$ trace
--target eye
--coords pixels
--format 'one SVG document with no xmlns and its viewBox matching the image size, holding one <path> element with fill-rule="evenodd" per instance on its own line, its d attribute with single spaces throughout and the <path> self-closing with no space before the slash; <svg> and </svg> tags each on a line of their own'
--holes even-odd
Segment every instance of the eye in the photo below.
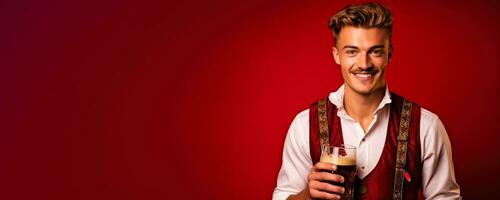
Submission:
<svg viewBox="0 0 500 200">
<path fill-rule="evenodd" d="M 357 51 L 353 49 L 349 49 L 344 52 L 349 56 L 355 56 L 357 53 Z"/>
<path fill-rule="evenodd" d="M 379 57 L 384 55 L 385 53 L 385 51 L 383 50 L 373 50 L 369 52 L 371 53 L 370 54 L 376 57 Z"/>
</svg>

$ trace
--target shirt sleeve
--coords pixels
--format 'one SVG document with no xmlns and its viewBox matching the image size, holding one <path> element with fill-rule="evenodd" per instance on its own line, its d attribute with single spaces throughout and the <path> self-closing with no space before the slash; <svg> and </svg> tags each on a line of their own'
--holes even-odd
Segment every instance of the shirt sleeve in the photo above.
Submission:
<svg viewBox="0 0 500 200">
<path fill-rule="evenodd" d="M 309 113 L 307 109 L 297 115 L 290 126 L 285 140 L 282 161 L 282 165 L 277 178 L 277 185 L 273 193 L 273 200 L 285 200 L 290 194 L 296 194 L 305 189 L 307 182 L 307 176 L 312 166 L 312 161 L 309 152 Z"/>
<path fill-rule="evenodd" d="M 434 114 L 426 110 L 422 109 L 421 128 L 422 162 L 423 162 L 422 169 L 422 186 L 424 199 L 461 199 L 459 186 L 456 181 L 454 173 L 454 168 L 452 158 L 451 144 L 444 126 L 440 119 Z"/>
</svg>

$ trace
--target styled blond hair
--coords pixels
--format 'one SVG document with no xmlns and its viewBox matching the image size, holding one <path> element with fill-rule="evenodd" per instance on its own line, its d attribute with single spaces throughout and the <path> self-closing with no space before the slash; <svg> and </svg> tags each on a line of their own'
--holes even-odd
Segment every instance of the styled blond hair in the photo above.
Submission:
<svg viewBox="0 0 500 200">
<path fill-rule="evenodd" d="M 390 39 L 392 35 L 392 28 L 393 18 L 391 12 L 388 8 L 383 5 L 379 3 L 366 3 L 359 5 L 352 5 L 348 6 L 339 12 L 334 15 L 330 20 L 328 26 L 333 32 L 335 42 L 337 42 L 339 34 L 343 27 L 349 26 L 367 28 L 381 28 L 385 30 L 388 34 Z"/>
</svg>

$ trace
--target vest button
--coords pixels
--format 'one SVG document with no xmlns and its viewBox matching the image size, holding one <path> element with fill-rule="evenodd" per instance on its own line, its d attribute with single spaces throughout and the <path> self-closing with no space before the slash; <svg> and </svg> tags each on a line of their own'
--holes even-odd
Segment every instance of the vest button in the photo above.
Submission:
<svg viewBox="0 0 500 200">
<path fill-rule="evenodd" d="M 361 185 L 360 189 L 359 187 L 359 191 L 361 194 L 365 194 L 367 191 L 367 189 L 365 185 Z"/>
</svg>

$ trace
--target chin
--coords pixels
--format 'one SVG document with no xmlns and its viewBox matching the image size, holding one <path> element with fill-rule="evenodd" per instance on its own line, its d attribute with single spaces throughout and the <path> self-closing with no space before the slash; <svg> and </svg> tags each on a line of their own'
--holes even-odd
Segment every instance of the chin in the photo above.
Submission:
<svg viewBox="0 0 500 200">
<path fill-rule="evenodd" d="M 354 90 L 355 92 L 361 95 L 369 95 L 373 93 L 373 91 L 368 89 L 364 89 L 360 90 Z"/>
<path fill-rule="evenodd" d="M 377 90 L 377 88 L 372 85 L 368 86 L 364 85 L 359 85 L 357 86 L 351 87 L 351 88 L 354 92 L 359 94 L 362 95 L 369 95 L 374 94 Z"/>
<path fill-rule="evenodd" d="M 354 86 L 353 88 L 353 86 L 349 86 L 349 89 L 353 92 L 358 94 L 365 95 L 370 94 L 372 92 L 371 88 L 361 87 L 357 86 L 359 87 Z"/>
<path fill-rule="evenodd" d="M 350 83 L 352 84 L 348 84 L 349 87 L 352 91 L 361 95 L 370 95 L 375 93 L 379 91 L 385 87 L 385 84 L 381 84 L 378 82 L 365 83 L 355 82 L 354 81 Z"/>
</svg>

